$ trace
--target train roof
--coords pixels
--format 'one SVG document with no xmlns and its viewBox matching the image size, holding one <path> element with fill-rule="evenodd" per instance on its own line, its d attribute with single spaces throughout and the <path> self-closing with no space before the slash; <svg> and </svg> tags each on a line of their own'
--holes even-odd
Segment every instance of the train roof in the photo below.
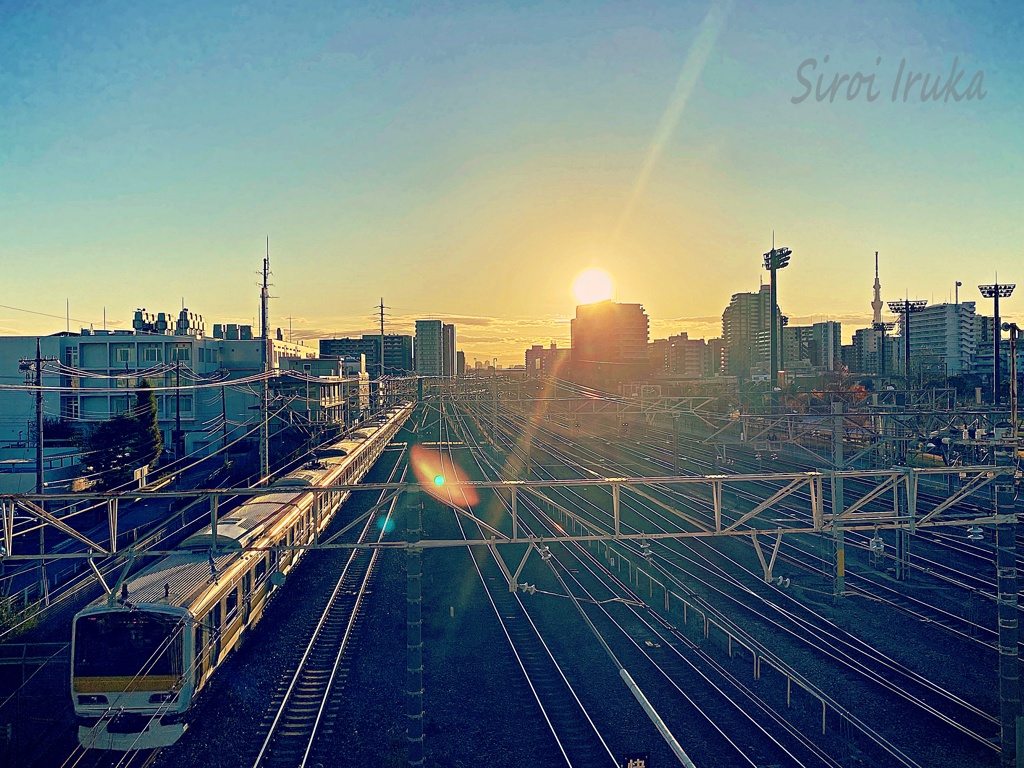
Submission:
<svg viewBox="0 0 1024 768">
<path fill-rule="evenodd" d="M 209 553 L 182 552 L 162 558 L 125 582 L 128 588 L 127 604 L 131 606 L 160 605 L 187 609 L 195 603 L 200 593 L 216 581 Z M 234 552 L 223 552 L 212 559 L 218 574 L 227 568 L 238 555 Z M 107 597 L 103 597 L 93 603 L 87 611 L 106 608 Z M 124 610 L 124 605 L 120 601 L 120 595 L 116 595 L 116 610 Z"/>
<path fill-rule="evenodd" d="M 278 517 L 283 508 L 295 505 L 303 494 L 291 491 L 284 493 L 272 493 L 251 498 L 218 520 L 217 529 L 217 542 L 218 550 L 226 548 L 238 551 L 264 531 L 272 520 Z M 212 545 L 212 526 L 208 525 L 185 539 L 178 547 L 184 550 L 210 549 Z"/>
<path fill-rule="evenodd" d="M 280 514 L 283 507 L 297 504 L 305 493 L 304 489 L 315 484 L 334 467 L 345 462 L 349 454 L 365 442 L 365 438 L 380 427 L 365 427 L 359 431 L 367 434 L 354 439 L 350 436 L 327 448 L 335 454 L 320 458 L 317 465 L 308 465 L 280 479 L 263 495 L 252 497 L 218 520 L 217 555 L 210 560 L 212 531 L 210 526 L 185 539 L 179 547 L 180 551 L 162 558 L 126 580 L 129 605 L 148 604 L 187 608 L 195 602 L 201 592 L 216 580 L 215 571 L 222 574 L 239 555 L 239 550 L 263 532 Z M 86 611 L 105 609 L 107 597 L 103 597 L 93 603 Z M 395 408 L 386 415 L 388 421 L 403 409 Z M 169 589 L 169 595 L 165 598 L 165 584 Z M 119 603 L 116 610 L 125 610 Z"/>
</svg>

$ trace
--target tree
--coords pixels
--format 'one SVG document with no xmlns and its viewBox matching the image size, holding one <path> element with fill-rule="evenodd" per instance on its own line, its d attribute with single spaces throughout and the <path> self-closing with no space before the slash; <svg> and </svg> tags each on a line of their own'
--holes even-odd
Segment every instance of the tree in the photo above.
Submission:
<svg viewBox="0 0 1024 768">
<path fill-rule="evenodd" d="M 133 448 L 138 461 L 138 466 L 146 465 L 152 468 L 163 451 L 162 435 L 159 425 L 156 399 L 148 381 L 144 379 L 139 385 L 136 394 L 136 403 L 134 411 L 134 418 L 137 422 L 136 429 L 136 437 Z"/>
<path fill-rule="evenodd" d="M 125 483 L 131 479 L 133 470 L 140 465 L 135 462 L 136 446 L 138 438 L 138 423 L 132 415 L 122 414 L 100 423 L 92 429 L 85 442 L 88 463 L 85 469 L 87 474 L 98 474 L 97 485 L 101 488 L 111 488 Z"/>
<path fill-rule="evenodd" d="M 86 469 L 87 474 L 98 474 L 97 483 L 101 488 L 109 488 L 124 484 L 131 480 L 135 469 L 144 466 L 152 466 L 162 453 L 162 437 L 158 425 L 156 399 L 147 381 L 142 381 L 138 387 L 135 407 L 133 413 L 119 415 L 97 425 L 88 436 L 85 442 L 88 458 Z"/>
</svg>

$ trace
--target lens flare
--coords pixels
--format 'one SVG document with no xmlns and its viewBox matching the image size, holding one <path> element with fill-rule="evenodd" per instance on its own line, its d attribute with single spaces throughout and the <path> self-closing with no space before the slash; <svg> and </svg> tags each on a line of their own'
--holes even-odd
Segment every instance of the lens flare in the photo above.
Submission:
<svg viewBox="0 0 1024 768">
<path fill-rule="evenodd" d="M 478 504 L 479 498 L 475 488 L 453 485 L 470 478 L 453 463 L 449 453 L 415 444 L 410 451 L 410 464 L 421 488 L 427 493 L 445 503 L 462 508 L 466 508 Z"/>
</svg>

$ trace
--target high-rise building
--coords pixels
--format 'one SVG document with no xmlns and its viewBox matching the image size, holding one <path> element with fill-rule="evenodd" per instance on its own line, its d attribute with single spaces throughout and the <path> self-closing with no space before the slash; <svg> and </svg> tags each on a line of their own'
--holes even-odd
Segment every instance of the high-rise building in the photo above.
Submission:
<svg viewBox="0 0 1024 768">
<path fill-rule="evenodd" d="M 441 320 L 416 320 L 415 351 L 415 371 L 418 376 L 444 376 L 443 353 L 443 333 Z"/>
<path fill-rule="evenodd" d="M 464 351 L 458 350 L 456 354 L 456 375 L 463 376 L 466 372 L 466 360 Z"/>
<path fill-rule="evenodd" d="M 748 379 L 752 367 L 763 359 L 767 359 L 770 343 L 762 339 L 763 350 L 758 346 L 758 335 L 763 332 L 770 333 L 771 315 L 770 286 L 762 286 L 758 293 L 737 293 L 732 296 L 729 306 L 723 311 L 722 324 L 725 349 L 725 372 L 730 375 Z"/>
<path fill-rule="evenodd" d="M 320 339 L 319 346 L 321 356 L 346 356 L 365 355 L 367 372 L 373 379 L 380 374 L 380 342 L 381 338 L 379 334 L 365 334 L 360 338 L 350 338 Z M 386 334 L 384 338 L 384 374 L 390 376 L 399 376 L 409 374 L 413 369 L 413 337 L 408 335 Z"/>
<path fill-rule="evenodd" d="M 446 377 L 453 377 L 456 373 L 456 330 L 454 324 L 443 324 L 442 329 L 442 375 Z"/>
<path fill-rule="evenodd" d="M 725 346 L 724 339 L 720 338 L 714 338 L 707 341 L 709 351 L 710 363 L 710 376 L 715 377 L 722 375 L 725 356 Z"/>
<path fill-rule="evenodd" d="M 579 381 L 610 386 L 643 375 L 648 369 L 649 320 L 641 304 L 623 304 L 606 300 L 601 302 L 576 306 L 576 316 L 571 322 L 571 353 L 573 377 Z"/>
<path fill-rule="evenodd" d="M 827 371 L 835 371 L 842 365 L 841 323 L 834 321 L 826 321 L 813 324 L 811 328 L 811 352 L 810 357 L 812 365 Z"/>
<path fill-rule="evenodd" d="M 944 374 L 950 376 L 970 373 L 972 362 L 978 351 L 978 325 L 974 301 L 930 305 L 910 315 L 910 339 L 911 373 L 916 376 L 920 373 Z M 896 352 L 902 362 L 903 346 L 901 342 Z"/>
<path fill-rule="evenodd" d="M 882 352 L 882 331 L 869 328 L 858 329 L 854 332 L 852 344 L 843 348 L 843 363 L 852 373 L 898 375 L 900 362 L 896 356 L 897 348 L 902 349 L 898 336 L 890 336 L 887 331 L 884 337 L 884 356 Z"/>
<path fill-rule="evenodd" d="M 654 372 L 681 378 L 707 378 L 717 375 L 718 369 L 713 357 L 713 349 L 702 339 L 688 339 L 688 333 L 684 332 L 665 339 L 655 340 L 649 345 L 651 365 Z"/>
<path fill-rule="evenodd" d="M 569 367 L 571 350 L 566 348 L 558 349 L 556 343 L 552 342 L 549 348 L 545 348 L 541 345 L 534 345 L 525 352 L 525 361 L 526 377 L 552 376 L 561 378 L 567 376 Z"/>
<path fill-rule="evenodd" d="M 374 378 L 379 375 L 380 355 L 380 337 L 365 335 L 361 338 L 348 338 L 320 339 L 319 344 L 319 352 L 322 357 L 355 357 L 361 355 L 365 356 L 367 374 Z"/>
</svg>

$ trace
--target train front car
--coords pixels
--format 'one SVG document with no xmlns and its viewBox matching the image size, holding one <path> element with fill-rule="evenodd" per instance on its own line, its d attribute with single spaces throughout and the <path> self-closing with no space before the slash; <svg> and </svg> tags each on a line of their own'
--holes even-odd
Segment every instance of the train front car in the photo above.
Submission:
<svg viewBox="0 0 1024 768">
<path fill-rule="evenodd" d="M 189 669 L 191 618 L 183 608 L 170 605 L 126 604 L 113 606 L 94 606 L 86 609 L 77 616 L 73 625 L 71 683 L 75 711 L 79 726 L 79 742 L 85 747 L 125 751 L 156 748 L 171 745 L 185 732 L 182 717 L 190 702 L 191 692 Z"/>
</svg>

